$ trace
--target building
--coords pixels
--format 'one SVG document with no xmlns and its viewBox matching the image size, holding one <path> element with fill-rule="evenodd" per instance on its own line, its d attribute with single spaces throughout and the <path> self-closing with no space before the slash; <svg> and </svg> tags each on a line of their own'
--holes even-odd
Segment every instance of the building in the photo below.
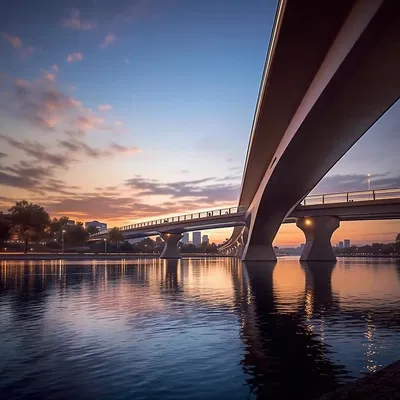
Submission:
<svg viewBox="0 0 400 400">
<path fill-rule="evenodd" d="M 106 223 L 102 223 L 98 221 L 94 220 L 94 221 L 85 222 L 85 229 L 92 226 L 93 227 L 94 227 L 100 231 L 100 230 L 104 230 L 107 229 L 107 225 Z"/>
<path fill-rule="evenodd" d="M 192 240 L 194 245 L 197 246 L 201 245 L 201 232 L 199 231 L 197 232 L 193 232 L 192 235 Z"/>
<path fill-rule="evenodd" d="M 343 241 L 341 241 L 338 243 L 338 247 L 339 249 L 343 249 L 344 246 Z"/>
<path fill-rule="evenodd" d="M 67 220 L 66 225 L 69 226 L 75 225 L 75 221 L 73 220 Z"/>
<path fill-rule="evenodd" d="M 202 243 L 207 243 L 207 244 L 209 243 L 209 239 L 208 235 L 203 235 L 202 238 Z"/>
<path fill-rule="evenodd" d="M 344 248 L 349 248 L 351 247 L 351 243 L 350 239 L 344 239 Z"/>
<path fill-rule="evenodd" d="M 183 238 L 181 240 L 182 243 L 185 244 L 189 244 L 189 233 L 187 232 L 183 234 Z"/>
</svg>

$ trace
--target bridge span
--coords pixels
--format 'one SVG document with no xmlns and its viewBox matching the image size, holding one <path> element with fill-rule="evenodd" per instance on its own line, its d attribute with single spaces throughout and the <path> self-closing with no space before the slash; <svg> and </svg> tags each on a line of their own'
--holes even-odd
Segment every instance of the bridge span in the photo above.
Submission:
<svg viewBox="0 0 400 400">
<path fill-rule="evenodd" d="M 338 193 L 307 196 L 282 223 L 294 223 L 305 232 L 306 242 L 302 259 L 307 260 L 330 260 L 335 259 L 332 249 L 330 240 L 334 230 L 338 228 L 341 221 L 400 219 L 400 189 L 383 189 L 377 190 Z M 176 258 L 180 257 L 177 245 L 184 232 L 232 227 L 248 228 L 247 207 L 240 206 L 157 219 L 119 227 L 125 239 L 131 239 L 159 235 L 164 239 L 165 246 L 161 256 L 165 258 Z M 243 250 L 244 244 L 240 237 L 234 245 L 220 247 L 224 254 L 240 256 Z M 105 230 L 91 236 L 91 240 L 101 240 L 107 237 L 109 230 Z"/>
<path fill-rule="evenodd" d="M 295 218 L 298 227 L 305 232 L 307 245 L 302 258 L 310 260 L 331 260 L 333 256 L 329 241 L 332 233 L 339 225 L 340 220 L 383 218 L 386 214 L 396 218 L 397 210 L 393 215 L 384 211 L 397 205 L 375 199 L 357 207 L 347 200 L 345 205 L 334 208 L 324 203 L 322 207 L 309 208 L 309 203 L 300 205 L 303 200 L 338 161 L 400 98 L 400 14 L 398 10 L 398 0 L 341 0 L 324 2 L 320 0 L 278 0 L 277 11 L 263 74 L 250 136 L 238 206 L 234 212 L 219 210 L 197 217 L 180 216 L 174 219 L 152 221 L 144 225 L 122 229 L 127 238 L 159 234 L 166 242 L 162 257 L 180 257 L 176 246 L 183 232 L 195 229 L 209 229 L 216 227 L 234 226 L 233 234 L 221 250 L 235 254 L 248 261 L 276 261 L 273 241 L 281 224 Z"/>
</svg>

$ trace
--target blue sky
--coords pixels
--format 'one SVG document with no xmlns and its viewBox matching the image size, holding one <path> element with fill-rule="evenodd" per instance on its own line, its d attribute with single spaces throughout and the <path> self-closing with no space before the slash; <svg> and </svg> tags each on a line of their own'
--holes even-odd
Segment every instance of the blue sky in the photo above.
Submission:
<svg viewBox="0 0 400 400">
<path fill-rule="evenodd" d="M 165 215 L 235 204 L 238 199 L 241 177 L 258 91 L 276 6 L 275 1 L 214 1 L 170 0 L 110 1 L 106 0 L 70 1 L 41 1 L 17 0 L 3 5 L 0 17 L 0 182 L 1 189 L 0 208 L 5 210 L 15 201 L 23 198 L 43 204 L 53 216 L 68 215 L 79 220 L 102 219 L 114 225 Z M 396 105 L 334 168 L 315 190 L 326 192 L 366 188 L 366 174 L 371 173 L 376 187 L 400 186 L 400 171 L 396 149 L 400 148 L 398 125 L 399 105 Z M 209 233 L 218 241 L 228 233 Z M 294 68 L 302 60 L 292 60 Z"/>
</svg>

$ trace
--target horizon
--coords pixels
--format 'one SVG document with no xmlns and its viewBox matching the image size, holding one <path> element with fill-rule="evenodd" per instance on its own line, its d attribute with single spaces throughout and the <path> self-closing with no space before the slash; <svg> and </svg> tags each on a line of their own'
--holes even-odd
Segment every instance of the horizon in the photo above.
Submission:
<svg viewBox="0 0 400 400">
<path fill-rule="evenodd" d="M 190 4 L 182 2 L 108 2 L 101 0 L 76 7 L 72 3 L 43 1 L 36 5 L 26 1 L 25 13 L 12 3 L 5 5 L 0 21 L 2 28 L 0 35 L 0 147 L 0 210 L 6 211 L 15 201 L 25 199 L 43 206 L 52 217 L 68 216 L 75 221 L 99 220 L 112 227 L 163 217 L 237 205 L 248 142 L 276 6 L 276 1 L 261 2 L 232 1 L 228 9 L 221 0 Z M 367 175 L 371 174 L 371 189 L 400 187 L 400 165 L 398 161 L 400 101 L 398 101 L 335 166 L 311 193 L 329 193 L 367 189 Z M 391 242 L 400 230 L 400 221 L 343 222 L 333 236 L 332 244 L 345 236 L 358 243 Z M 302 243 L 303 234 L 296 226 L 282 226 L 273 245 L 280 247 Z M 229 237 L 231 229 L 203 230 L 216 244 Z"/>
</svg>

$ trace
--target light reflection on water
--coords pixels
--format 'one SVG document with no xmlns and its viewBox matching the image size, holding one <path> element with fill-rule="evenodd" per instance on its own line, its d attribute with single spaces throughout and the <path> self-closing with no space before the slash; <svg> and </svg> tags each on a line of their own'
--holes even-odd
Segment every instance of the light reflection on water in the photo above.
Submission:
<svg viewBox="0 0 400 400">
<path fill-rule="evenodd" d="M 207 258 L 165 262 L 157 259 L 114 262 L 89 261 L 81 262 L 44 261 L 40 262 L 0 262 L 0 398 L 97 399 L 187 399 L 242 399 L 268 396 L 272 398 L 315 398 L 345 382 L 400 358 L 400 263 L 393 260 L 343 259 L 336 264 L 324 263 L 301 263 L 294 259 L 281 259 L 277 264 L 260 262 L 246 265 L 232 258 L 212 259 Z"/>
</svg>

